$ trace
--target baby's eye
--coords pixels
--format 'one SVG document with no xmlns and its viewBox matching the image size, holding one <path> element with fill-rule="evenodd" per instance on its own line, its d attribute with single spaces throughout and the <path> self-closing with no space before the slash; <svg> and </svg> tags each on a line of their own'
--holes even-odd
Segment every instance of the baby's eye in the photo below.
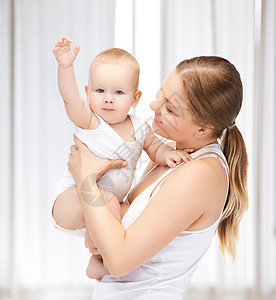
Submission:
<svg viewBox="0 0 276 300">
<path fill-rule="evenodd" d="M 121 95 L 125 93 L 124 92 L 119 90 L 115 92 L 117 95 Z"/>
<path fill-rule="evenodd" d="M 96 92 L 100 93 L 104 93 L 104 90 L 102 89 L 97 89 Z"/>
</svg>

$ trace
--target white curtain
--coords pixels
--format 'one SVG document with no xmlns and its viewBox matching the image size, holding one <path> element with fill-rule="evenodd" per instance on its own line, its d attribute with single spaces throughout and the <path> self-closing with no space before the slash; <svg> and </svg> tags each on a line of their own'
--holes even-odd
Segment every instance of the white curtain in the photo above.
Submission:
<svg viewBox="0 0 276 300">
<path fill-rule="evenodd" d="M 256 278 L 260 291 L 268 294 L 273 288 L 276 289 L 276 190 L 276 142 L 275 138 L 276 134 L 276 69 L 276 2 L 272 0 L 269 0 L 259 3 L 262 13 L 260 20 L 260 29 L 258 35 L 258 45 L 256 53 L 258 55 L 256 65 L 255 88 L 255 124 L 254 131 L 256 134 L 254 141 L 255 155 L 255 159 L 258 163 L 254 175 L 254 189 L 256 204 L 256 220 L 255 227 L 257 235 L 257 241 L 256 245 L 257 251 Z"/>
<path fill-rule="evenodd" d="M 75 66 L 80 91 L 85 95 L 84 87 L 87 82 L 89 62 L 100 50 L 114 46 L 114 0 L 80 0 L 76 1 L 72 0 L 1 0 L 1 81 L 0 121 L 1 125 L 1 169 L 0 246 L 0 290 L 11 289 L 15 292 L 22 289 L 27 290 L 45 289 L 64 286 L 73 288 L 81 284 L 92 285 L 85 275 L 85 269 L 89 256 L 82 240 L 63 235 L 53 228 L 50 219 L 52 201 L 51 197 L 58 179 L 66 169 L 67 156 L 72 139 L 72 127 L 66 115 L 63 103 L 57 88 L 57 64 L 52 53 L 55 42 L 64 35 L 73 39 L 75 44 L 80 42 L 81 48 Z"/>
<path fill-rule="evenodd" d="M 0 74 L 0 131 L 1 147 L 2 149 L 0 153 L 0 188 L 1 194 L 0 201 L 1 205 L 0 212 L 0 235 L 1 239 L 0 244 L 0 280 L 1 288 L 8 288 L 9 284 L 10 276 L 11 255 L 10 255 L 12 244 L 11 242 L 12 238 L 11 233 L 12 201 L 11 199 L 12 195 L 12 190 L 10 186 L 12 162 L 11 133 L 11 116 L 12 106 L 11 101 L 12 87 L 11 68 L 12 56 L 10 38 L 11 34 L 10 19 L 10 5 L 9 1 L 1 1 L 0 20 L 0 27 L 1 39 L 4 47 L 1 47 L 0 54 L 2 59 L 1 63 Z"/>
<path fill-rule="evenodd" d="M 89 61 L 101 50 L 113 46 L 125 48 L 136 56 L 141 66 L 141 88 L 143 96 L 135 112 L 150 122 L 152 116 L 149 105 L 162 81 L 173 67 L 181 60 L 198 55 L 221 55 L 234 63 L 241 74 L 244 86 L 244 104 L 237 122 L 246 142 L 250 161 L 249 176 L 250 208 L 242 222 L 237 261 L 233 266 L 225 265 L 219 252 L 217 239 L 201 264 L 184 298 L 191 299 L 194 291 L 205 291 L 198 299 L 208 298 L 207 291 L 214 291 L 219 295 L 237 292 L 259 292 L 268 296 L 276 287 L 276 209 L 275 205 L 276 159 L 275 85 L 276 71 L 276 4 L 274 0 L 132 0 L 0 0 L 1 5 L 0 14 L 1 54 L 0 83 L 0 137 L 1 141 L 0 156 L 0 293 L 6 290 L 21 295 L 25 291 L 43 291 L 44 295 L 52 289 L 76 291 L 76 299 L 89 299 L 94 281 L 87 279 L 84 272 L 89 256 L 82 240 L 61 234 L 53 228 L 49 218 L 52 203 L 51 194 L 58 179 L 65 169 L 69 147 L 72 142 L 72 126 L 67 117 L 57 88 L 56 77 L 56 62 L 51 52 L 55 43 L 61 36 L 66 35 L 82 46 L 75 64 L 78 83 L 81 93 L 87 81 Z M 136 173 L 139 177 L 148 158 L 143 155 Z"/>
</svg>

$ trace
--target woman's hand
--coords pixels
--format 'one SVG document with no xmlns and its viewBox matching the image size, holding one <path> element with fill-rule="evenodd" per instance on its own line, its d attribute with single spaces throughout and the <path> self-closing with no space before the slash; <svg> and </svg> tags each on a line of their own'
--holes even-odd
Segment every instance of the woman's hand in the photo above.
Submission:
<svg viewBox="0 0 276 300">
<path fill-rule="evenodd" d="M 104 159 L 100 158 L 90 151 L 85 144 L 83 144 L 74 134 L 74 139 L 75 145 L 71 146 L 70 149 L 71 153 L 69 155 L 68 167 L 76 182 L 78 187 L 89 175 L 90 180 L 95 180 L 95 182 L 100 179 L 103 174 L 108 170 L 114 168 L 121 168 L 126 166 L 128 162 L 121 160 L 112 160 Z"/>
</svg>

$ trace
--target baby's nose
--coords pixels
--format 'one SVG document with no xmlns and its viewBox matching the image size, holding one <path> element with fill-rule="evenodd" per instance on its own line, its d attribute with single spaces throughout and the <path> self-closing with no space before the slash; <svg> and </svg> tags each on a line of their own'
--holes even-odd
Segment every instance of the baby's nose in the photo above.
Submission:
<svg viewBox="0 0 276 300">
<path fill-rule="evenodd" d="M 113 104 L 114 102 L 114 100 L 110 98 L 106 99 L 103 101 L 107 104 Z"/>
</svg>

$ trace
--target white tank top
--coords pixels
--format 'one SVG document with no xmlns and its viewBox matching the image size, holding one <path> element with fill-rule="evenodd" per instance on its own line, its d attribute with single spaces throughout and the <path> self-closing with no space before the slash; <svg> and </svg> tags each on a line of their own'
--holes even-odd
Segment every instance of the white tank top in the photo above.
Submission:
<svg viewBox="0 0 276 300">
<path fill-rule="evenodd" d="M 218 225 L 220 217 L 216 222 L 207 228 L 199 231 L 184 231 L 181 233 L 163 249 L 148 261 L 138 268 L 130 273 L 116 279 L 110 275 L 105 275 L 100 281 L 96 281 L 93 298 L 93 300 L 130 300 L 142 299 L 153 300 L 159 300 L 164 299 L 168 300 L 175 299 L 182 299 L 182 295 L 189 283 L 200 261 L 208 249 Z M 161 185 L 157 186 L 162 180 L 166 176 L 175 169 L 170 169 L 162 175 L 162 176 L 135 198 L 122 220 L 122 226 L 126 229 L 133 223 L 142 212 Z M 204 147 L 191 155 L 195 158 L 205 153 L 200 159 L 207 157 L 213 157 L 217 158 L 225 169 L 228 179 L 228 168 L 226 160 L 219 144 L 212 144 Z M 212 154 L 206 152 L 217 153 L 219 156 Z M 156 186 L 157 187 L 152 195 L 151 194 Z"/>
<path fill-rule="evenodd" d="M 200 261 L 208 249 L 210 245 L 219 222 L 220 217 L 216 222 L 207 228 L 197 231 L 183 231 L 179 235 L 157 254 L 137 269 L 130 273 L 118 278 L 106 274 L 100 281 L 96 281 L 94 291 L 93 300 L 136 300 L 145 299 L 149 300 L 174 299 L 182 299 L 183 293 L 186 289 Z M 122 219 L 122 226 L 126 229 L 133 223 L 142 212 L 159 188 L 158 184 L 174 169 L 170 169 L 134 199 L 130 207 Z M 193 159 L 201 155 L 200 159 L 207 157 L 214 157 L 218 159 L 224 168 L 228 178 L 228 166 L 219 144 L 212 144 L 204 147 L 192 154 Z M 151 195 L 153 189 L 154 193 Z M 208 153 L 211 152 L 216 154 Z"/>
<path fill-rule="evenodd" d="M 128 163 L 127 167 L 119 169 L 110 169 L 101 177 L 97 184 L 101 189 L 108 190 L 114 194 L 121 203 L 131 187 L 137 162 L 143 149 L 146 129 L 144 121 L 139 117 L 129 114 L 130 119 L 133 127 L 133 136 L 135 139 L 134 143 L 126 141 L 115 132 L 114 129 L 99 116 L 97 114 L 100 124 L 98 128 L 94 130 L 85 130 L 77 127 L 75 133 L 89 148 L 93 152 L 100 157 L 112 159 L 122 159 L 127 161 Z"/>
</svg>

